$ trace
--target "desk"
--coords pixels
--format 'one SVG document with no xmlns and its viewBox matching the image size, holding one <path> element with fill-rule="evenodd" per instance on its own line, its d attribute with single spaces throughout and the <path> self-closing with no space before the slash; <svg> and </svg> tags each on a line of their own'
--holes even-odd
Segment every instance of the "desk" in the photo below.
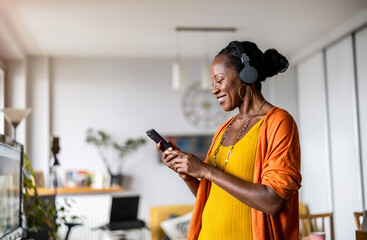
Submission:
<svg viewBox="0 0 367 240">
<path fill-rule="evenodd" d="M 104 234 L 102 240 L 118 240 L 125 239 L 140 240 L 147 239 L 146 236 L 145 232 L 146 230 L 137 229 L 133 229 L 133 230 L 124 231 L 118 230 L 120 231 L 104 231 Z"/>
</svg>

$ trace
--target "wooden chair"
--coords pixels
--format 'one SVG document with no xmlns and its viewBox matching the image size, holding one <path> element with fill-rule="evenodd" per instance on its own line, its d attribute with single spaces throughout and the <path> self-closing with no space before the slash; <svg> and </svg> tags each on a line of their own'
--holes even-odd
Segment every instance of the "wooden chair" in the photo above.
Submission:
<svg viewBox="0 0 367 240">
<path fill-rule="evenodd" d="M 301 216 L 310 214 L 309 213 L 308 206 L 304 203 L 303 202 L 299 202 L 299 215 Z M 309 222 L 305 222 L 301 225 L 300 223 L 300 227 L 299 240 L 301 240 L 307 236 L 305 232 L 304 234 L 302 230 L 303 228 L 307 229 L 310 229 L 310 225 Z M 307 225 L 306 227 L 302 226 L 306 224 Z M 300 222 L 301 224 L 301 221 Z"/>
<path fill-rule="evenodd" d="M 307 214 L 301 215 L 301 213 L 299 217 L 300 223 L 300 239 L 302 239 L 309 235 L 312 232 L 325 232 L 325 219 L 328 219 L 330 227 L 330 240 L 334 240 L 334 236 L 333 217 L 333 213 L 321 213 L 319 214 Z M 320 220 L 321 222 L 321 227 L 320 224 Z"/>
<path fill-rule="evenodd" d="M 357 228 L 357 230 L 360 230 L 361 226 L 361 222 L 360 218 L 363 217 L 363 212 L 354 212 L 354 217 L 356 222 Z"/>
</svg>

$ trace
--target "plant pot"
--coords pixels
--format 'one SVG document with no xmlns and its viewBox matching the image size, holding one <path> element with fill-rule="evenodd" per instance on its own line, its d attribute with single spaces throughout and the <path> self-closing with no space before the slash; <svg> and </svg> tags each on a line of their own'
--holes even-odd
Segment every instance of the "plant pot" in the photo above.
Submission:
<svg viewBox="0 0 367 240">
<path fill-rule="evenodd" d="M 121 174 L 115 174 L 117 175 L 111 174 L 110 179 L 110 187 L 122 187 L 123 183 L 123 175 Z"/>
</svg>

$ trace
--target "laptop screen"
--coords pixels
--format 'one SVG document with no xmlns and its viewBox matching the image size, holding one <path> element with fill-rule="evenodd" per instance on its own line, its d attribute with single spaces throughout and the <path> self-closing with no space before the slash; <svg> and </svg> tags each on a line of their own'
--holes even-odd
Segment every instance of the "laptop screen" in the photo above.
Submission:
<svg viewBox="0 0 367 240">
<path fill-rule="evenodd" d="M 110 223 L 115 222 L 127 221 L 132 220 L 136 220 L 137 218 L 138 207 L 139 201 L 139 196 L 119 197 L 114 196 L 112 199 L 110 218 Z"/>
</svg>

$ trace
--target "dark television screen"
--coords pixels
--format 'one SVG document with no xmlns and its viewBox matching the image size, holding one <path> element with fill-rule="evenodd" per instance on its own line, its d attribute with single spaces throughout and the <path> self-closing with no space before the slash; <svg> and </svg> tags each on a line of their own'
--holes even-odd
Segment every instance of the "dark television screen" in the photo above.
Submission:
<svg viewBox="0 0 367 240">
<path fill-rule="evenodd" d="M 22 173 L 23 153 L 21 145 L 11 141 L 6 137 L 0 134 L 0 239 L 18 239 L 22 233 L 21 225 L 22 199 Z"/>
</svg>

